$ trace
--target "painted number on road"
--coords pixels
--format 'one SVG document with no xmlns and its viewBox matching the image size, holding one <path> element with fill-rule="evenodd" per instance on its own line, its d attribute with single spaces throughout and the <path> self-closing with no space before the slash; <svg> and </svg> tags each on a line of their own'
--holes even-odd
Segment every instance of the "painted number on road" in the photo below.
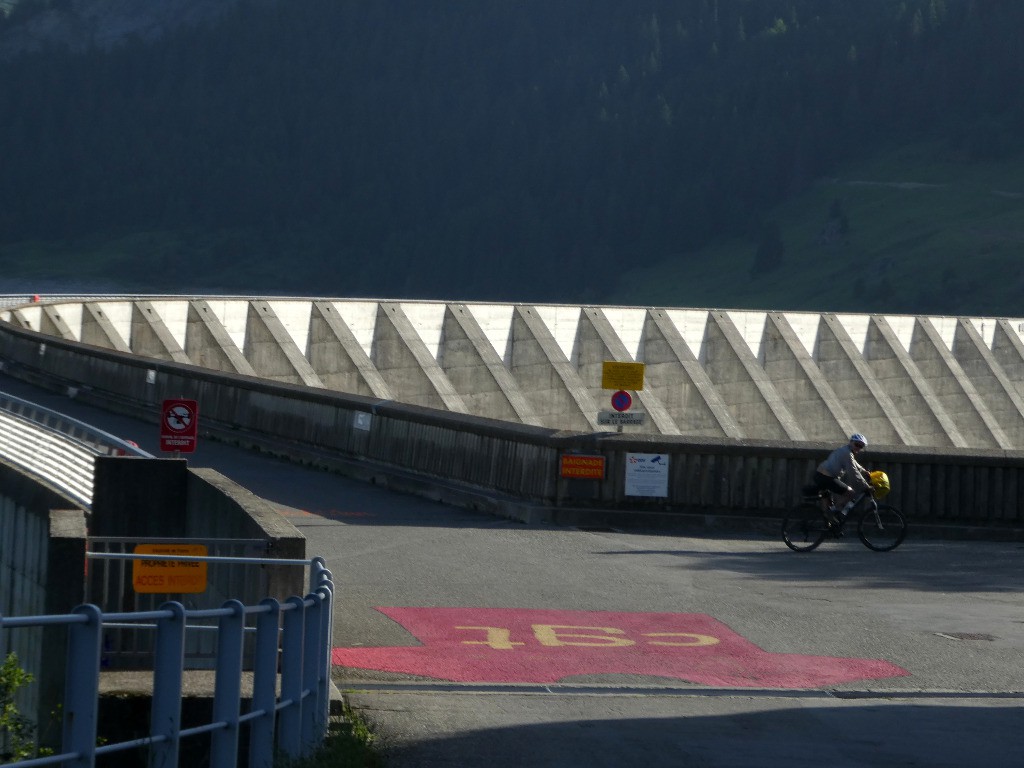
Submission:
<svg viewBox="0 0 1024 768">
<path fill-rule="evenodd" d="M 335 648 L 332 662 L 345 667 L 414 675 L 461 682 L 552 683 L 579 675 L 628 674 L 663 677 L 722 687 L 810 688 L 846 682 L 908 675 L 906 671 L 885 661 L 774 653 L 768 653 L 706 614 L 452 608 L 377 608 L 411 633 L 422 645 L 375 648 Z"/>
<path fill-rule="evenodd" d="M 544 647 L 627 647 L 636 645 L 638 640 L 626 636 L 625 630 L 615 627 L 533 624 L 531 628 L 533 641 Z M 462 640 L 463 645 L 485 645 L 496 650 L 510 650 L 528 643 L 521 641 L 513 641 L 511 630 L 503 627 L 459 626 L 455 630 L 477 631 L 485 633 L 486 640 Z M 672 633 L 643 633 L 640 638 L 673 638 L 675 641 L 659 640 L 649 640 L 650 645 L 672 645 L 682 647 L 692 647 L 718 644 L 718 638 L 702 634 L 678 632 Z"/>
</svg>

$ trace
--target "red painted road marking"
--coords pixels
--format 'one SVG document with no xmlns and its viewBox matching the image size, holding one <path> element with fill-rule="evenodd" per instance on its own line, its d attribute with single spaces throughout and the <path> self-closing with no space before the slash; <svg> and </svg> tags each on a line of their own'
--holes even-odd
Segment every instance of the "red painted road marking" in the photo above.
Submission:
<svg viewBox="0 0 1024 768">
<path fill-rule="evenodd" d="M 373 513 L 358 511 L 351 511 L 329 510 L 310 511 L 284 507 L 279 507 L 279 512 L 286 517 L 315 517 L 332 519 L 372 517 Z"/>
<path fill-rule="evenodd" d="M 553 683 L 575 675 L 612 674 L 636 674 L 678 679 L 716 687 L 761 687 L 805 689 L 859 680 L 905 676 L 910 673 L 886 661 L 768 653 L 731 630 L 724 624 L 705 614 L 652 613 L 456 608 L 376 608 L 420 639 L 422 646 L 333 649 L 334 665 L 423 676 L 456 682 Z"/>
</svg>

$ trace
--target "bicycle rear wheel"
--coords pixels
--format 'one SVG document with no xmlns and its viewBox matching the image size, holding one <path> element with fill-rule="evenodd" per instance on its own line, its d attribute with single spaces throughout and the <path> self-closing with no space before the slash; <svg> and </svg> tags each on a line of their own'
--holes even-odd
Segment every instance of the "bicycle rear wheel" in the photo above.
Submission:
<svg viewBox="0 0 1024 768">
<path fill-rule="evenodd" d="M 885 552 L 896 548 L 904 540 L 907 530 L 905 519 L 897 509 L 888 505 L 879 504 L 876 511 L 869 506 L 858 522 L 858 535 L 865 546 L 874 551 Z"/>
<path fill-rule="evenodd" d="M 798 505 L 790 512 L 790 516 L 783 520 L 782 527 L 783 540 L 790 549 L 799 552 L 808 552 L 819 546 L 824 539 L 828 530 L 828 524 L 821 509 L 815 503 L 805 502 Z"/>
</svg>

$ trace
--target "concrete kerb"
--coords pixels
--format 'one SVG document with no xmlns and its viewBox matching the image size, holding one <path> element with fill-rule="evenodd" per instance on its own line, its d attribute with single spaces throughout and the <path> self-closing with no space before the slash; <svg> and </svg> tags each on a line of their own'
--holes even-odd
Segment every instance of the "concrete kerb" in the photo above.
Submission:
<svg viewBox="0 0 1024 768">
<path fill-rule="evenodd" d="M 101 670 L 99 692 L 101 697 L 117 698 L 130 697 L 148 697 L 152 695 L 153 672 L 148 670 Z M 182 699 L 193 701 L 213 701 L 216 671 L 212 670 L 184 670 L 182 678 Z M 332 679 L 330 685 L 330 712 L 332 716 L 342 714 L 343 696 Z M 241 683 L 241 700 L 248 703 L 252 697 L 253 676 L 252 672 L 243 672 Z"/>
</svg>

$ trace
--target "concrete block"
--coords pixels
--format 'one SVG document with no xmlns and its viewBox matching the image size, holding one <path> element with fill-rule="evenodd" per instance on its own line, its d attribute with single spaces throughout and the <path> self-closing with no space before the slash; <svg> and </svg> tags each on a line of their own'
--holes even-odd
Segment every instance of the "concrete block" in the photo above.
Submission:
<svg viewBox="0 0 1024 768">
<path fill-rule="evenodd" d="M 533 307 L 517 306 L 513 318 L 511 372 L 533 408 L 546 426 L 591 431 L 602 431 L 596 422 L 598 406 L 579 376 L 575 365 L 565 353 L 566 346 L 572 351 L 576 341 L 569 342 L 565 329 L 568 324 L 563 321 L 559 331 L 562 336 L 562 343 L 558 342 L 545 321 Z M 577 322 L 571 324 L 574 333 L 578 326 Z"/>
<path fill-rule="evenodd" d="M 918 372 L 926 379 L 939 402 L 950 416 L 968 445 L 974 447 L 1008 449 L 1012 447 L 1000 424 L 990 411 L 973 384 L 952 353 L 952 339 L 947 343 L 940 328 L 948 335 L 951 330 L 955 336 L 956 322 L 934 323 L 927 317 L 919 317 L 916 321 L 910 347 L 910 356 L 917 366 Z"/>
<path fill-rule="evenodd" d="M 711 312 L 706 328 L 705 357 L 704 367 L 710 379 L 721 393 L 735 420 L 748 434 L 757 434 L 767 438 L 797 440 L 806 439 L 802 430 L 755 356 L 753 350 L 734 324 L 728 312 Z"/>
<path fill-rule="evenodd" d="M 462 304 L 473 317 L 482 332 L 506 367 L 510 366 L 512 355 L 511 343 L 514 306 L 509 304 L 498 305 Z"/>
<path fill-rule="evenodd" d="M 1013 447 L 1024 445 L 1024 397 L 1003 370 L 983 335 L 984 325 L 962 318 L 956 321 L 951 346 L 953 355 L 987 407 L 993 418 L 1000 426 Z M 995 323 L 989 321 L 988 326 L 991 330 L 989 339 L 995 336 Z"/>
<path fill-rule="evenodd" d="M 445 373 L 463 399 L 471 413 L 482 416 L 538 426 L 542 426 L 542 422 L 502 359 L 493 343 L 487 336 L 468 306 L 454 303 L 446 309 L 441 335 L 443 347 L 439 352 L 439 360 Z"/>
<path fill-rule="evenodd" d="M 246 331 L 246 338 L 243 353 L 258 375 L 267 379 L 321 388 L 323 384 L 269 302 L 263 301 L 250 302 Z M 308 311 L 305 316 L 308 324 L 310 315 Z"/>
<path fill-rule="evenodd" d="M 215 312 L 213 306 L 207 301 L 199 299 L 189 302 L 184 350 L 188 357 L 197 365 L 209 369 L 256 376 L 256 372 L 243 354 L 238 340 L 244 343 L 244 333 L 232 335 L 224 324 L 222 317 Z"/>
<path fill-rule="evenodd" d="M 315 372 L 326 388 L 388 400 L 393 399 L 392 392 L 381 374 L 374 366 L 367 351 L 372 348 L 368 341 L 365 346 L 360 343 L 332 302 L 314 302 L 312 310 L 308 343 L 308 359 Z"/>
<path fill-rule="evenodd" d="M 875 377 L 899 412 L 924 444 L 963 447 L 967 444 L 953 420 L 941 404 L 925 378 L 911 358 L 908 351 L 912 340 L 913 325 L 901 320 L 897 325 L 898 333 L 891 326 L 887 317 L 874 316 L 869 327 L 866 358 Z"/>
<path fill-rule="evenodd" d="M 124 352 L 132 351 L 126 339 L 130 338 L 131 320 L 131 304 L 126 302 L 105 302 L 101 303 L 87 303 L 83 306 L 81 340 L 84 343 Z M 107 315 L 108 310 L 114 314 L 114 319 Z"/>
<path fill-rule="evenodd" d="M 826 314 L 822 316 L 815 349 L 817 366 L 842 403 L 857 430 L 868 435 L 873 443 L 914 445 L 920 442 L 874 374 L 863 355 L 867 345 L 867 333 L 870 319 L 867 315 L 856 318 Z"/>
<path fill-rule="evenodd" d="M 44 333 L 74 342 L 79 339 L 64 313 L 74 317 L 74 325 L 80 332 L 81 326 L 82 304 L 73 304 L 60 307 L 45 306 L 42 310 L 40 331 Z"/>
<path fill-rule="evenodd" d="M 735 421 L 726 404 L 699 363 L 693 349 L 684 339 L 677 325 L 668 311 L 651 309 L 648 313 L 643 336 L 643 356 L 646 364 L 645 385 L 655 392 L 668 411 L 682 434 L 703 436 L 740 438 L 746 435 Z M 699 353 L 701 344 L 696 346 Z"/>
<path fill-rule="evenodd" d="M 188 364 L 192 364 L 182 346 L 165 324 L 163 317 L 149 301 L 139 301 L 132 304 L 133 309 L 130 336 L 131 351 L 138 355 Z M 169 307 L 164 307 L 164 312 L 168 313 Z M 183 324 L 180 329 L 185 330 Z"/>
<path fill-rule="evenodd" d="M 421 337 L 415 330 L 401 304 L 388 302 L 379 304 L 375 328 L 373 347 L 373 363 L 397 399 L 403 402 L 467 414 L 467 406 Z"/>
<path fill-rule="evenodd" d="M 149 537 L 176 536 L 187 530 L 186 522 L 187 502 L 186 498 L 187 462 L 183 459 L 160 459 L 96 456 L 94 464 L 94 485 L 92 513 L 90 519 L 90 534 L 96 536 L 132 536 Z"/>
<path fill-rule="evenodd" d="M 1020 328 L 1024 328 L 1024 321 L 1016 325 L 1007 320 L 999 320 L 996 324 L 993 334 L 992 349 L 993 356 L 1006 376 L 1014 385 L 1019 395 L 1024 396 L 1024 340 Z"/>
<path fill-rule="evenodd" d="M 37 305 L 27 306 L 16 309 L 11 312 L 11 317 L 14 323 L 19 327 L 30 330 L 39 331 L 42 324 L 42 311 L 41 307 Z"/>
<path fill-rule="evenodd" d="M 694 358 L 703 365 L 706 360 L 706 341 L 707 337 L 706 330 L 709 317 L 709 312 L 705 310 L 685 310 L 669 309 L 664 311 L 674 326 L 676 331 L 690 350 Z"/>
<path fill-rule="evenodd" d="M 812 359 L 807 347 L 799 339 L 785 316 L 780 313 L 770 313 L 766 320 L 761 348 L 765 371 L 789 409 L 809 439 L 830 440 L 851 434 L 857 429 L 842 403 Z"/>
</svg>

